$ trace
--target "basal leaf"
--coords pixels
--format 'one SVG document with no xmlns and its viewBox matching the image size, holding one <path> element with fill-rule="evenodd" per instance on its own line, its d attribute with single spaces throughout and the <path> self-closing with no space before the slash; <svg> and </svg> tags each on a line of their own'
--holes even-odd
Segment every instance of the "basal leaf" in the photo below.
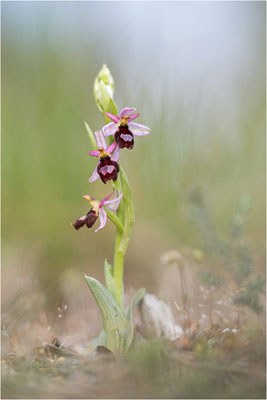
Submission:
<svg viewBox="0 0 267 400">
<path fill-rule="evenodd" d="M 106 335 L 104 330 L 102 330 L 97 338 L 93 339 L 91 342 L 94 348 L 96 348 L 98 346 L 105 346 L 106 348 Z"/>
<path fill-rule="evenodd" d="M 133 338 L 133 323 L 132 312 L 134 307 L 140 302 L 144 295 L 146 290 L 144 289 L 146 288 L 140 288 L 134 295 L 132 299 L 127 312 L 127 316 L 129 327 L 129 332 L 127 338 L 126 337 L 125 351 L 126 353 L 129 348 L 132 342 Z"/>
<path fill-rule="evenodd" d="M 117 354 L 124 354 L 128 345 L 129 339 L 130 329 L 128 321 L 123 311 L 107 288 L 104 287 L 100 282 L 93 278 L 89 277 L 85 275 L 86 280 L 89 287 L 99 307 L 101 313 L 103 326 L 106 336 L 106 347 L 114 353 Z"/>
</svg>

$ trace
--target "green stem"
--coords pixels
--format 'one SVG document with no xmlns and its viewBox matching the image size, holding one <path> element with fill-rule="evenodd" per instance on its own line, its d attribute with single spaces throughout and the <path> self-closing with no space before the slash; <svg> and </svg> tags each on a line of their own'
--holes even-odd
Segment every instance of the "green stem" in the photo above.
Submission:
<svg viewBox="0 0 267 400">
<path fill-rule="evenodd" d="M 116 231 L 116 235 L 114 255 L 113 274 L 115 285 L 115 297 L 119 305 L 123 305 L 123 283 L 124 261 L 125 256 L 128 246 L 134 220 L 134 209 L 132 192 L 126 175 L 120 164 L 120 170 L 117 181 L 113 183 L 113 187 L 121 193 L 123 193 L 122 200 L 116 214 L 116 219 L 107 213 L 108 217 L 114 222 L 117 228 Z M 118 116 L 118 112 L 115 102 L 109 97 L 107 101 L 103 91 L 103 97 L 102 101 L 103 105 L 103 112 L 108 111 Z M 104 114 L 105 122 L 107 123 L 111 120 Z M 110 144 L 114 138 L 110 135 Z"/>
<path fill-rule="evenodd" d="M 115 297 L 118 303 L 118 304 L 122 305 L 123 303 L 122 295 L 123 293 L 123 279 L 124 263 L 125 253 L 120 251 L 119 250 L 122 234 L 117 230 L 116 238 L 115 242 L 114 261 L 113 274 L 115 285 Z"/>
<path fill-rule="evenodd" d="M 120 171 L 118 180 L 116 183 L 116 189 L 123 193 L 123 197 L 119 208 L 117 212 L 117 215 L 122 222 L 123 220 L 123 229 L 122 233 L 117 227 L 114 256 L 113 275 L 116 289 L 115 294 L 116 299 L 119 305 L 123 304 L 123 283 L 124 261 L 125 255 L 127 250 L 130 237 L 134 220 L 134 209 L 132 193 L 127 177 L 122 167 L 120 165 Z"/>
<path fill-rule="evenodd" d="M 116 214 L 118 218 L 122 221 L 123 227 L 121 231 L 117 228 L 116 233 L 115 244 L 114 255 L 113 270 L 113 274 L 115 285 L 115 297 L 118 303 L 118 304 L 122 305 L 122 291 L 123 293 L 122 284 L 123 280 L 124 258 L 125 254 L 119 251 L 119 249 L 123 233 L 124 227 L 124 200 L 123 197 Z M 122 194 L 122 185 L 121 178 L 119 173 L 117 181 L 112 183 L 115 190 L 117 190 Z"/>
<path fill-rule="evenodd" d="M 133 198 L 132 191 L 129 184 L 127 177 L 122 167 L 121 166 L 120 175 L 122 185 L 122 189 L 124 202 L 124 228 L 119 250 L 125 253 L 126 253 L 128 246 L 133 226 L 135 219 L 135 215 Z"/>
</svg>

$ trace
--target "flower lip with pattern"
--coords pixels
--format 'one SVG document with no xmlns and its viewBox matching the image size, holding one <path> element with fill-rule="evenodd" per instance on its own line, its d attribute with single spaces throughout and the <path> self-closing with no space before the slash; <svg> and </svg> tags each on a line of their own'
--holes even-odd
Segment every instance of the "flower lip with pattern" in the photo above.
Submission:
<svg viewBox="0 0 267 400">
<path fill-rule="evenodd" d="M 114 142 L 109 146 L 107 147 L 102 131 L 96 131 L 95 135 L 98 147 L 98 150 L 94 150 L 90 152 L 90 156 L 94 156 L 99 158 L 98 164 L 89 180 L 90 184 L 100 178 L 105 184 L 109 180 L 117 180 L 117 175 L 119 171 L 119 166 L 117 162 L 119 158 L 119 154 L 120 150 L 116 142 Z"/>
<path fill-rule="evenodd" d="M 139 136 L 144 136 L 150 133 L 150 129 L 146 126 L 132 122 L 135 119 L 140 115 L 137 113 L 131 113 L 137 109 L 126 107 L 119 112 L 118 117 L 108 112 L 104 114 L 114 121 L 104 126 L 102 130 L 103 130 L 104 136 L 114 135 L 114 139 L 115 141 L 121 149 L 124 148 L 132 149 L 134 146 L 134 135 Z"/>
<path fill-rule="evenodd" d="M 100 202 L 89 195 L 82 196 L 87 200 L 89 200 L 91 207 L 92 207 L 88 213 L 79 218 L 71 225 L 77 230 L 81 229 L 85 224 L 89 229 L 93 226 L 99 216 L 100 222 L 100 226 L 94 231 L 96 232 L 101 229 L 105 226 L 107 220 L 107 216 L 106 212 L 103 207 L 107 207 L 112 211 L 116 211 L 118 208 L 123 194 L 116 191 L 110 194 L 100 201 Z M 112 195 L 115 197 L 111 200 L 109 200 Z"/>
<path fill-rule="evenodd" d="M 117 179 L 118 174 L 119 170 L 119 166 L 117 162 L 112 160 L 111 159 L 109 155 L 101 157 L 101 155 L 100 158 L 97 168 L 97 172 L 99 175 L 103 183 L 106 184 L 107 181 L 111 180 L 116 181 Z"/>
</svg>

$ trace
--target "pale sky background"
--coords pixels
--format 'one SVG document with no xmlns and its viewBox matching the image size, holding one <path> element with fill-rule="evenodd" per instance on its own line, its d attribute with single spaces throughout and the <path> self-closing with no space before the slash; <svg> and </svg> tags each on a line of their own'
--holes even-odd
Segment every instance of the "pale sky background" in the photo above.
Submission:
<svg viewBox="0 0 267 400">
<path fill-rule="evenodd" d="M 264 77 L 265 61 L 265 2 L 26 2 L 8 3 L 2 2 L 2 19 L 9 34 L 13 34 L 27 46 L 38 45 L 42 37 L 64 52 L 72 49 L 73 57 L 79 56 L 89 46 L 93 46 L 99 53 L 99 59 L 91 62 L 101 65 L 105 61 L 113 71 L 115 67 L 118 75 L 130 93 L 133 103 L 140 91 L 149 88 L 151 100 L 147 107 L 153 105 L 155 111 L 162 105 L 162 99 L 169 99 L 174 103 L 182 98 L 182 103 L 190 115 L 189 92 L 191 107 L 195 109 L 192 98 L 200 104 L 202 118 L 207 118 L 210 113 L 217 112 L 223 121 L 226 115 L 229 124 L 234 125 L 238 106 L 237 102 L 241 90 L 243 95 L 253 98 L 258 95 L 263 83 L 260 79 L 255 83 L 255 76 Z M 136 89 L 133 93 L 133 82 Z"/>
</svg>

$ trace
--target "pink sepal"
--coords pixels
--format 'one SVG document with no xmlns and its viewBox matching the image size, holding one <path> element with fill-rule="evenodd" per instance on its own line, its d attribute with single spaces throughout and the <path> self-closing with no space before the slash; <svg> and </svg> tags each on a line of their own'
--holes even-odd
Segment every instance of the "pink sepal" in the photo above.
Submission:
<svg viewBox="0 0 267 400">
<path fill-rule="evenodd" d="M 97 131 L 94 133 L 96 138 L 98 148 L 103 147 L 104 149 L 106 148 L 106 144 L 103 134 L 104 133 L 100 130 L 101 131 Z"/>
<path fill-rule="evenodd" d="M 94 171 L 93 172 L 93 173 L 89 179 L 90 184 L 91 183 L 95 181 L 100 178 L 100 177 L 97 171 L 97 166 Z M 98 167 L 98 164 L 97 165 Z"/>
<path fill-rule="evenodd" d="M 107 215 L 105 210 L 101 208 L 99 211 L 100 226 L 94 231 L 97 232 L 98 230 L 103 228 L 106 224 L 107 219 Z"/>
<path fill-rule="evenodd" d="M 115 150 L 112 156 L 111 157 L 112 160 L 117 162 L 119 158 L 120 154 L 120 150 L 119 146 L 116 146 Z"/>
<path fill-rule="evenodd" d="M 120 195 L 118 191 L 119 196 L 117 196 L 117 191 L 115 194 L 115 198 L 111 200 L 105 201 L 105 204 L 104 205 L 108 207 L 110 210 L 115 211 L 118 209 L 121 199 L 123 195 L 122 192 Z"/>
<path fill-rule="evenodd" d="M 150 128 L 141 124 L 133 123 L 135 122 L 130 122 L 129 124 L 129 128 L 134 135 L 139 136 L 144 136 L 150 133 Z"/>
<path fill-rule="evenodd" d="M 102 129 L 102 130 L 104 133 L 109 130 L 114 126 L 114 122 L 111 122 L 105 125 L 104 126 Z"/>
</svg>

